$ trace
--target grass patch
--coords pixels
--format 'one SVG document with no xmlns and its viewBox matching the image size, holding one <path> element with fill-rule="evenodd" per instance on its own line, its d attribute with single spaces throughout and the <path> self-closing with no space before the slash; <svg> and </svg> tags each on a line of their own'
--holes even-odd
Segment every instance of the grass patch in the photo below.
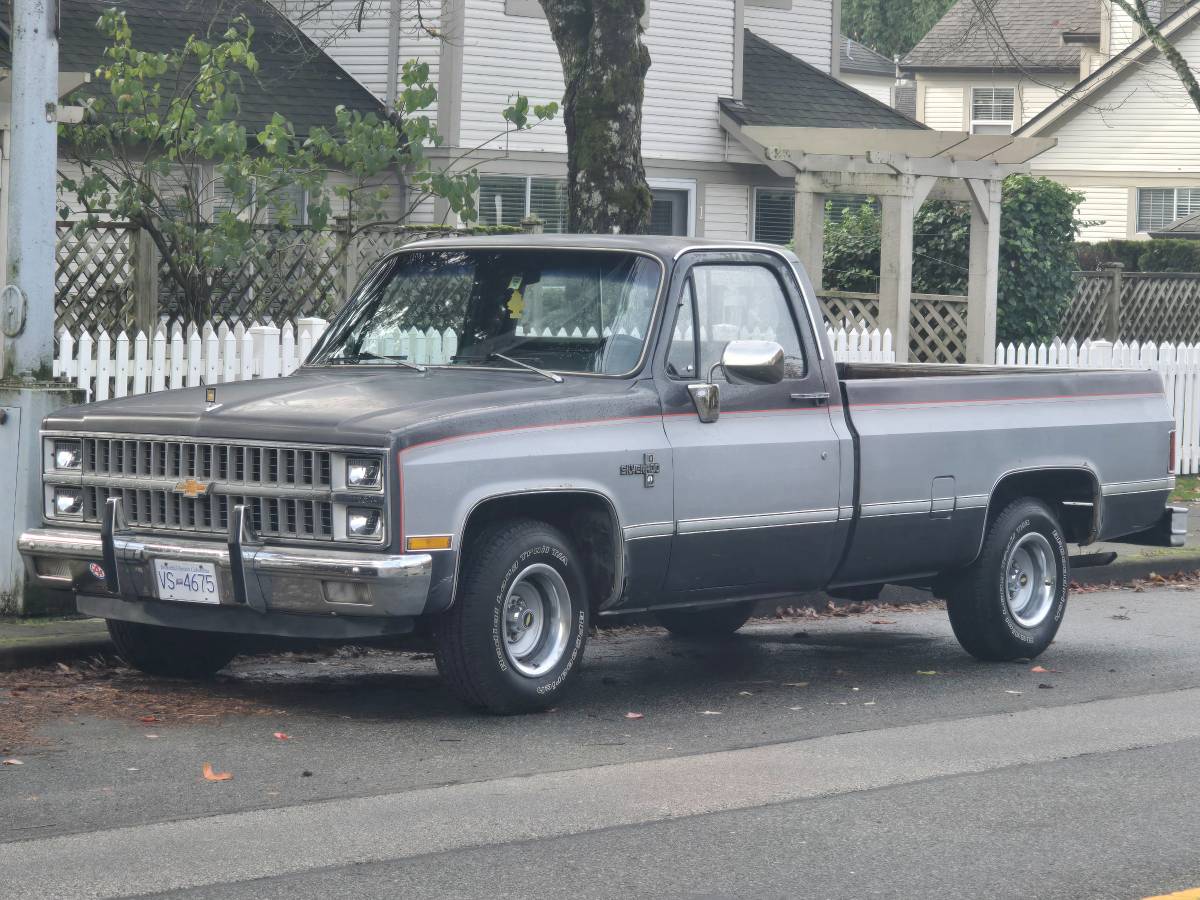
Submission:
<svg viewBox="0 0 1200 900">
<path fill-rule="evenodd" d="M 1177 484 L 1169 499 L 1173 502 L 1200 502 L 1200 475 L 1182 475 L 1176 477 Z"/>
</svg>

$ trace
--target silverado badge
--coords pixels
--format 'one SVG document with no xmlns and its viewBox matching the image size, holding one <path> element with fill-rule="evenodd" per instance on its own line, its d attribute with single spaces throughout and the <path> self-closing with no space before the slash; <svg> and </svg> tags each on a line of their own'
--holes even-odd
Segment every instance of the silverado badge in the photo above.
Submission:
<svg viewBox="0 0 1200 900">
<path fill-rule="evenodd" d="M 661 466 L 655 460 L 654 454 L 643 454 L 643 462 L 639 464 L 627 464 L 620 466 L 619 472 L 621 476 L 634 475 L 642 475 L 645 488 L 654 487 L 656 475 L 661 471 Z"/>
<path fill-rule="evenodd" d="M 195 499 L 207 495 L 212 483 L 201 482 L 192 477 L 178 483 L 174 487 L 174 492 L 183 496 L 189 499 Z"/>
</svg>

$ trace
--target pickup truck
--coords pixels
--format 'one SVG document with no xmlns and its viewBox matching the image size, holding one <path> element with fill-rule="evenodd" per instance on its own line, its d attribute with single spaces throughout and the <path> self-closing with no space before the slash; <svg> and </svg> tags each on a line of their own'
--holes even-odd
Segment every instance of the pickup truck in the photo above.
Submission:
<svg viewBox="0 0 1200 900">
<path fill-rule="evenodd" d="M 738 630 L 758 602 L 823 588 L 835 596 L 871 597 L 886 583 L 920 584 L 946 599 L 953 632 L 967 652 L 984 661 L 1037 657 L 1051 642 L 1063 619 L 1070 580 L 1069 542 L 1182 543 L 1187 510 L 1167 505 L 1173 485 L 1173 424 L 1158 374 L 1147 371 L 1071 371 L 935 365 L 835 364 L 811 284 L 794 255 L 774 246 L 619 236 L 448 238 L 409 244 L 376 264 L 295 375 L 174 390 L 70 408 L 44 420 L 44 526 L 23 534 L 19 545 L 33 580 L 75 593 L 80 612 L 104 618 L 124 659 L 149 673 L 200 677 L 226 666 L 248 634 L 347 641 L 419 631 L 433 636 L 439 670 L 456 694 L 472 706 L 505 714 L 556 705 L 579 666 L 592 621 L 617 614 L 649 613 L 678 636 L 716 638 Z M 438 332 L 450 346 L 438 364 L 420 364 L 407 340 L 413 329 Z"/>
</svg>

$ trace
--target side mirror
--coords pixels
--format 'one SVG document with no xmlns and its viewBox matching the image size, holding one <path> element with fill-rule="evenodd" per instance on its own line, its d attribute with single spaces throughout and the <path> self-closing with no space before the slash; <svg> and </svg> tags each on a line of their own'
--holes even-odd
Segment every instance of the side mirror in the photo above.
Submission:
<svg viewBox="0 0 1200 900">
<path fill-rule="evenodd" d="M 781 382 L 785 374 L 784 361 L 785 354 L 781 345 L 774 341 L 754 340 L 734 340 L 727 344 L 723 352 L 720 364 L 731 384 L 769 385 Z"/>
<path fill-rule="evenodd" d="M 721 361 L 713 366 L 707 382 L 687 385 L 700 422 L 709 423 L 717 421 L 720 413 L 720 386 L 713 382 L 713 374 L 718 367 L 723 369 L 729 381 L 736 384 L 767 385 L 780 383 L 784 376 L 784 351 L 781 345 L 771 341 L 749 340 L 735 340 L 729 342 L 724 349 Z"/>
</svg>

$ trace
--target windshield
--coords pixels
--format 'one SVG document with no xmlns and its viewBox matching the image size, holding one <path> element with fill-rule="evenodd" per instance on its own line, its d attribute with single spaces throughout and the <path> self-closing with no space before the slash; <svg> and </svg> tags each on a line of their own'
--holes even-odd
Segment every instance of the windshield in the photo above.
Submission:
<svg viewBox="0 0 1200 900">
<path fill-rule="evenodd" d="M 642 355 L 661 278 L 661 264 L 650 258 L 626 252 L 553 249 L 463 249 L 405 251 L 388 261 L 368 279 L 350 307 L 339 316 L 307 362 L 311 365 L 399 365 L 405 362 L 430 365 L 517 368 L 519 364 L 566 373 L 625 374 L 636 368 Z"/>
</svg>

